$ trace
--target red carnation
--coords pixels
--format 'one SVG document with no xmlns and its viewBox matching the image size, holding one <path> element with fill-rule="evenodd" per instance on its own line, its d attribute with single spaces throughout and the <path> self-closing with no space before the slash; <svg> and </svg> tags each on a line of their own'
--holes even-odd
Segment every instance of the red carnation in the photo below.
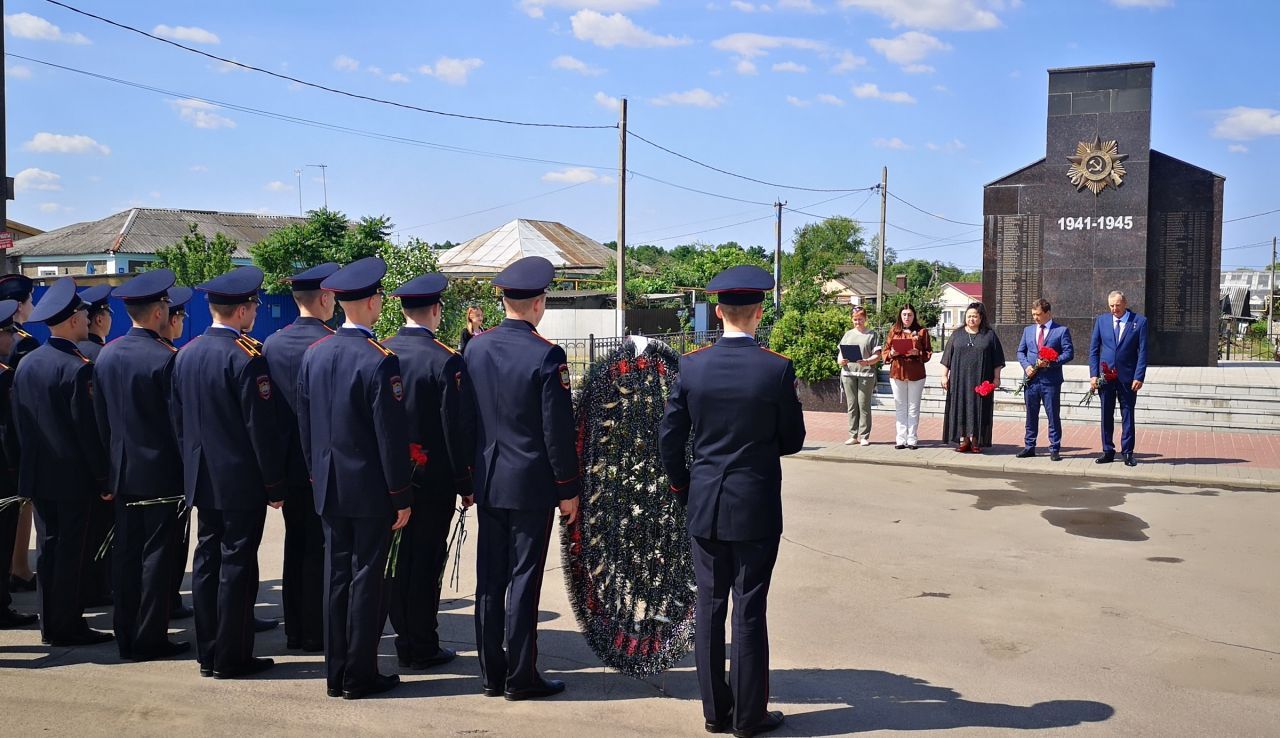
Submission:
<svg viewBox="0 0 1280 738">
<path fill-rule="evenodd" d="M 667 371 L 665 362 L 658 361 L 657 366 L 657 370 L 660 375 L 665 376 Z"/>
<path fill-rule="evenodd" d="M 630 372 L 630 365 L 627 360 L 623 359 L 618 362 L 617 368 L 620 375 L 624 375 Z"/>
<path fill-rule="evenodd" d="M 647 358 L 643 357 L 636 358 L 636 365 L 637 369 L 642 371 L 647 369 L 649 363 Z"/>
<path fill-rule="evenodd" d="M 1048 346 L 1044 346 L 1039 349 L 1038 358 L 1043 361 L 1048 362 L 1053 362 L 1058 360 L 1060 354 L 1056 350 Z"/>
<path fill-rule="evenodd" d="M 975 387 L 975 392 L 982 397 L 990 396 L 995 389 L 995 386 L 989 381 L 984 380 L 982 383 Z"/>
<path fill-rule="evenodd" d="M 429 458 L 422 445 L 418 443 L 410 443 L 409 448 L 410 458 L 416 466 L 422 466 L 428 463 Z"/>
</svg>

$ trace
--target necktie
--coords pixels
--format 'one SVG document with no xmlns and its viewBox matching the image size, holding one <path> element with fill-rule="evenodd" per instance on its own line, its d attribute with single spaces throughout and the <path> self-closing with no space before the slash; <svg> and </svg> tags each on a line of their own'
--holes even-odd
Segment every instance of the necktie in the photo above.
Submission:
<svg viewBox="0 0 1280 738">
<path fill-rule="evenodd" d="M 1039 326 L 1039 334 L 1038 338 L 1037 343 L 1038 348 L 1043 348 L 1045 344 L 1046 336 L 1046 326 L 1043 324 Z"/>
<path fill-rule="evenodd" d="M 1115 326 L 1114 330 L 1115 334 L 1115 341 L 1118 346 L 1121 335 L 1121 320 L 1117 318 L 1115 321 Z"/>
</svg>

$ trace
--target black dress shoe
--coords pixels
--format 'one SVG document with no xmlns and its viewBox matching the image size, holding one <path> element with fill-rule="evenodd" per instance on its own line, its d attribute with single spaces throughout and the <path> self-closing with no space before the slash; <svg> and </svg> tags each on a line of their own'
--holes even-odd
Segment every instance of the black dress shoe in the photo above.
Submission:
<svg viewBox="0 0 1280 738">
<path fill-rule="evenodd" d="M 212 670 L 212 676 L 216 679 L 230 679 L 247 677 L 260 673 L 274 666 L 274 660 L 267 658 L 251 657 L 248 661 L 225 670 Z"/>
<path fill-rule="evenodd" d="M 68 638 L 49 638 L 48 644 L 57 647 L 67 647 L 96 645 L 109 642 L 115 639 L 112 633 L 87 628 L 82 632 L 78 633 Z"/>
<path fill-rule="evenodd" d="M 485 697 L 499 697 L 503 696 L 505 692 L 505 688 L 500 686 L 496 687 L 485 686 L 483 689 L 483 693 Z"/>
<path fill-rule="evenodd" d="M 751 738 L 756 735 L 769 732 L 774 730 L 781 726 L 784 722 L 784 716 L 782 712 L 778 711 L 771 711 L 767 713 L 764 721 L 752 727 L 739 729 L 734 730 L 733 735 L 737 738 Z"/>
<path fill-rule="evenodd" d="M 326 690 L 327 696 L 331 698 L 341 698 L 343 695 L 343 690 L 340 688 L 331 687 L 327 687 Z"/>
<path fill-rule="evenodd" d="M 897 450 L 902 450 L 906 448 L 905 444 L 898 444 L 893 447 Z"/>
<path fill-rule="evenodd" d="M 22 613 L 9 609 L 0 612 L 0 629 L 4 629 L 28 626 L 38 622 L 38 617 L 36 614 Z"/>
<path fill-rule="evenodd" d="M 1095 463 L 1099 464 L 1103 464 L 1112 463 L 1114 460 L 1114 452 L 1108 452 L 1099 457 L 1095 459 Z"/>
<path fill-rule="evenodd" d="M 129 658 L 136 662 L 142 662 L 158 660 L 173 657 L 190 651 L 191 645 L 187 642 L 178 642 L 166 641 L 164 645 L 154 651 L 135 650 Z"/>
<path fill-rule="evenodd" d="M 1054 462 L 1061 461 L 1062 459 L 1060 452 L 1056 450 L 1052 450 L 1050 453 L 1050 460 Z"/>
<path fill-rule="evenodd" d="M 16 575 L 10 575 L 9 588 L 10 592 L 31 591 L 36 591 L 37 587 L 37 581 L 34 575 L 28 580 Z"/>
<path fill-rule="evenodd" d="M 343 699 L 350 700 L 360 699 L 364 697 L 387 692 L 399 685 L 400 679 L 398 675 L 377 675 L 372 684 L 362 687 L 345 688 L 342 692 Z"/>
<path fill-rule="evenodd" d="M 519 701 L 529 699 L 537 699 L 561 693 L 566 689 L 563 681 L 557 680 L 542 679 L 530 687 L 518 690 L 506 690 L 503 695 L 507 701 Z"/>
<path fill-rule="evenodd" d="M 1015 455 L 1015 458 L 1028 458 L 1035 457 L 1036 455 L 1035 449 L 1031 447 L 1025 447 Z"/>
<path fill-rule="evenodd" d="M 416 670 L 421 670 L 448 663 L 456 658 L 456 652 L 450 648 L 440 647 L 434 654 L 428 657 L 414 658 L 398 657 L 399 666 Z"/>
<path fill-rule="evenodd" d="M 192 617 L 194 613 L 191 607 L 184 605 L 179 605 L 172 608 L 170 612 L 169 619 L 172 621 L 186 619 Z"/>
<path fill-rule="evenodd" d="M 704 725 L 706 732 L 711 733 L 723 733 L 730 729 L 732 725 L 732 712 L 725 717 L 717 720 L 706 721 Z"/>
<path fill-rule="evenodd" d="M 906 447 L 910 450 L 918 450 L 918 446 L 915 444 L 910 444 Z"/>
<path fill-rule="evenodd" d="M 1136 467 L 1137 463 L 1134 458 L 1133 454 L 1124 454 L 1124 462 L 1125 466 L 1132 467 Z"/>
<path fill-rule="evenodd" d="M 253 621 L 254 632 L 264 632 L 272 630 L 279 626 L 280 622 L 277 618 L 259 618 L 255 617 Z"/>
<path fill-rule="evenodd" d="M 201 677 L 210 678 L 214 676 L 214 671 L 212 666 L 208 666 L 201 664 L 199 668 L 199 673 Z"/>
</svg>

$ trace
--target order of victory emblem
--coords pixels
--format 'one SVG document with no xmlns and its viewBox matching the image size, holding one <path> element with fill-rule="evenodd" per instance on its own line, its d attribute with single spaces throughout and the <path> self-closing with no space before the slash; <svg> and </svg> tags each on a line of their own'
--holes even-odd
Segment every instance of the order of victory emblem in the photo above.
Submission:
<svg viewBox="0 0 1280 738">
<path fill-rule="evenodd" d="M 1119 154 L 1116 141 L 1102 141 L 1096 137 L 1093 143 L 1081 142 L 1077 144 L 1076 155 L 1068 158 L 1070 165 L 1067 174 L 1071 182 L 1079 191 L 1087 187 L 1096 196 L 1109 184 L 1117 188 L 1122 184 L 1126 171 L 1122 162 L 1129 156 Z"/>
</svg>

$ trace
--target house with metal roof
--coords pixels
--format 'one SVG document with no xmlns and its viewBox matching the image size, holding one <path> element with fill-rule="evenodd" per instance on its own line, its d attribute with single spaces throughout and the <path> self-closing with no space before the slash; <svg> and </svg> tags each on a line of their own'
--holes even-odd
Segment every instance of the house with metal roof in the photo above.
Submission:
<svg viewBox="0 0 1280 738">
<path fill-rule="evenodd" d="M 305 217 L 159 208 L 132 208 L 96 221 L 75 224 L 18 240 L 8 252 L 9 262 L 15 269 L 32 278 L 100 274 L 127 274 L 136 272 L 155 259 L 156 250 L 178 243 L 188 232 L 193 222 L 203 235 L 211 239 L 220 232 L 237 244 L 231 260 L 236 265 L 251 264 L 249 248 L 278 230 L 292 225 L 306 223 Z"/>
<path fill-rule="evenodd" d="M 847 305 L 874 303 L 877 292 L 878 273 L 865 266 L 856 264 L 844 264 L 837 267 L 835 276 L 823 284 L 823 293 L 834 297 L 837 304 Z M 886 296 L 891 296 L 905 290 L 905 279 L 886 282 L 883 289 Z"/>
<path fill-rule="evenodd" d="M 457 277 L 482 277 L 492 276 L 516 260 L 528 256 L 543 256 L 553 264 L 561 276 L 598 274 L 616 258 L 614 252 L 592 239 L 558 222 L 517 219 L 471 239 L 442 253 L 439 258 L 439 271 Z"/>
</svg>

